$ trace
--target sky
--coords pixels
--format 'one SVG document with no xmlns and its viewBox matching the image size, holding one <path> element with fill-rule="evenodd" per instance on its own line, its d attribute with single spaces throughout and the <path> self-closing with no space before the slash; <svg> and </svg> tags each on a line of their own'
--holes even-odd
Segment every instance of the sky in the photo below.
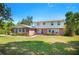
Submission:
<svg viewBox="0 0 79 59">
<path fill-rule="evenodd" d="M 22 20 L 22 19 L 27 17 L 28 16 L 33 16 L 33 21 L 40 21 L 45 20 L 43 21 L 47 20 L 45 21 L 50 20 L 60 20 L 65 19 L 65 16 L 66 12 L 70 11 L 75 12 L 79 12 L 79 4 L 77 3 L 7 3 L 6 5 L 11 8 L 12 17 L 14 21 L 14 23 L 18 23 L 17 22 Z"/>
</svg>

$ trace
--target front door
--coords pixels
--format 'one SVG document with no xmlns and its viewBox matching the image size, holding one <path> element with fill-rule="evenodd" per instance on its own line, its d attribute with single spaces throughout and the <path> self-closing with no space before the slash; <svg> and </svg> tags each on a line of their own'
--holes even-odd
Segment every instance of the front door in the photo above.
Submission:
<svg viewBox="0 0 79 59">
<path fill-rule="evenodd" d="M 37 34 L 42 34 L 42 30 L 41 29 L 37 29 Z"/>
<path fill-rule="evenodd" d="M 42 29 L 41 29 L 41 33 L 42 35 L 44 30 Z"/>
</svg>

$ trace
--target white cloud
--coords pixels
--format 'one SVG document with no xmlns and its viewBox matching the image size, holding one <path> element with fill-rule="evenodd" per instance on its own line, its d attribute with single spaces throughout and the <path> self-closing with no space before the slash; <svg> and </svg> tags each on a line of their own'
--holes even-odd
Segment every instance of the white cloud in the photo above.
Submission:
<svg viewBox="0 0 79 59">
<path fill-rule="evenodd" d="M 71 4 L 72 5 L 70 5 L 66 7 L 67 11 L 72 11 L 74 8 L 74 10 L 78 10 L 78 6 L 75 6 Z"/>
<path fill-rule="evenodd" d="M 50 8 L 54 7 L 54 4 L 48 3 L 48 7 Z"/>
</svg>

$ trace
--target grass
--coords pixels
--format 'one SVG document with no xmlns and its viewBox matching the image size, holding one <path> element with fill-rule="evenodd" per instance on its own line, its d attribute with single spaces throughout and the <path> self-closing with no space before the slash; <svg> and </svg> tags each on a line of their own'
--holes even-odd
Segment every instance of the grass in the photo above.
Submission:
<svg viewBox="0 0 79 59">
<path fill-rule="evenodd" d="M 64 55 L 75 54 L 79 54 L 79 50 L 78 52 L 79 48 L 79 36 L 70 37 L 62 36 L 49 36 L 39 35 L 35 37 L 18 36 L 0 36 L 0 53 L 3 54 L 7 55 L 7 54 L 11 55 L 15 55 L 19 54 L 23 55 L 21 54 L 26 55 L 62 55 L 66 54 Z"/>
</svg>

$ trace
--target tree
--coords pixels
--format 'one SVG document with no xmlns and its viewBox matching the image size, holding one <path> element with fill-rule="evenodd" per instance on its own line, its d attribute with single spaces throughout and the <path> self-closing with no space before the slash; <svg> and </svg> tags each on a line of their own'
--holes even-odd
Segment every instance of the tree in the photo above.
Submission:
<svg viewBox="0 0 79 59">
<path fill-rule="evenodd" d="M 27 19 L 25 19 L 23 18 L 21 22 L 18 22 L 18 24 L 26 24 L 27 26 Z"/>
<path fill-rule="evenodd" d="M 66 35 L 73 36 L 75 33 L 76 27 L 75 29 L 75 24 L 74 13 L 72 12 L 67 12 L 65 16 L 66 16 L 66 20 L 65 18 L 66 22 Z"/>
<path fill-rule="evenodd" d="M 32 25 L 33 22 L 32 21 L 33 17 L 31 16 L 27 16 L 27 25 Z"/>
<path fill-rule="evenodd" d="M 6 7 L 8 6 L 3 3 L 0 3 L 0 29 L 6 30 L 4 31 L 8 34 L 10 34 L 11 30 L 11 28 L 13 25 L 13 21 L 11 17 L 11 9 L 8 7 Z"/>
<path fill-rule="evenodd" d="M 3 29 L 4 23 L 5 23 L 2 18 L 1 20 L 0 18 L 0 29 Z"/>
<path fill-rule="evenodd" d="M 76 12 L 74 15 L 75 22 L 76 26 L 75 24 L 77 30 L 79 27 L 79 12 Z"/>
<path fill-rule="evenodd" d="M 13 20 L 11 19 L 10 19 L 6 22 L 5 23 L 4 28 L 7 35 L 8 33 L 8 36 L 11 32 L 12 26 L 14 26 Z"/>
<path fill-rule="evenodd" d="M 11 18 L 11 9 L 7 7 L 8 6 L 2 3 L 0 3 L 0 28 L 3 28 L 4 22 Z"/>
<path fill-rule="evenodd" d="M 1 19 L 6 20 L 10 18 L 11 14 L 11 9 L 7 7 L 8 6 L 2 3 L 0 3 L 0 18 L 3 18 Z"/>
<path fill-rule="evenodd" d="M 4 4 L 0 3 L 0 28 L 3 28 L 3 20 L 4 14 L 3 16 L 4 13 L 5 8 L 4 10 L 5 7 Z"/>
<path fill-rule="evenodd" d="M 76 12 L 74 15 L 75 22 L 76 34 L 79 34 L 79 12 Z"/>
<path fill-rule="evenodd" d="M 67 12 L 65 16 L 66 16 L 66 20 L 65 18 L 66 22 L 66 34 L 71 36 L 75 35 L 75 33 L 78 29 L 79 31 L 79 12 L 74 13 L 72 12 Z"/>
<path fill-rule="evenodd" d="M 23 24 L 28 25 L 32 25 L 33 22 L 32 21 L 33 17 L 31 16 L 27 16 L 27 18 L 25 19 L 23 18 L 21 22 L 18 22 L 18 24 Z"/>
</svg>

